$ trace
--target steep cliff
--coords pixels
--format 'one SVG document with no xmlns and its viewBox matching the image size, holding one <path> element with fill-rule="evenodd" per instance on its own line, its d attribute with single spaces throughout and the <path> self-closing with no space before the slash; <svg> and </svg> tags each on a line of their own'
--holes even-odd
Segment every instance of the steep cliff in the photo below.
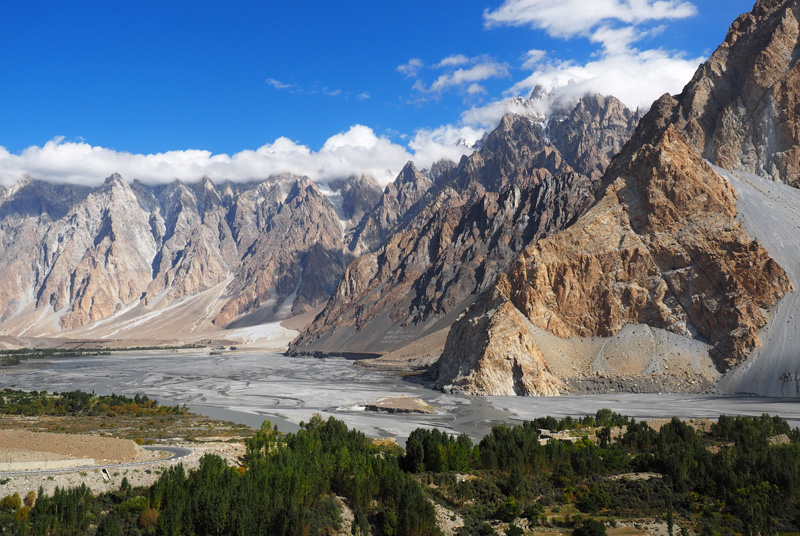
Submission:
<svg viewBox="0 0 800 536">
<path fill-rule="evenodd" d="M 705 158 L 726 169 L 738 169 L 800 187 L 800 67 L 798 63 L 798 41 L 800 37 L 800 8 L 796 2 L 785 0 L 761 0 L 755 4 L 753 11 L 742 15 L 733 23 L 723 43 L 699 69 L 673 107 L 668 120 L 686 133 L 693 146 Z"/>
<path fill-rule="evenodd" d="M 153 187 L 134 181 L 131 185 L 115 173 L 96 189 L 50 184 L 28 178 L 0 192 L 0 245 L 4 254 L 0 260 L 0 331 L 6 334 L 45 335 L 164 337 L 230 326 L 246 325 L 302 313 L 325 303 L 352 257 L 337 208 L 309 178 L 284 175 L 248 184 L 225 183 L 217 187 L 208 179 L 189 185 L 179 182 Z M 351 220 L 360 220 L 376 202 L 380 189 L 366 177 L 354 177 L 341 182 L 343 205 Z M 175 316 L 159 336 L 157 319 Z"/>
<path fill-rule="evenodd" d="M 596 204 L 572 226 L 527 248 L 490 290 L 499 308 L 511 305 L 532 325 L 565 341 L 581 338 L 611 339 L 629 325 L 645 325 L 706 344 L 708 354 L 720 370 L 728 370 L 745 360 L 760 345 L 759 330 L 766 325 L 770 309 L 793 288 L 789 277 L 758 241 L 749 237 L 736 218 L 737 190 L 703 159 L 709 159 L 724 167 L 754 171 L 786 183 L 797 183 L 796 158 L 788 164 L 798 147 L 787 113 L 796 106 L 797 1 L 763 0 L 735 22 L 724 43 L 699 70 L 682 94 L 672 98 L 668 94 L 657 101 L 603 177 L 603 189 Z M 495 313 L 472 310 L 454 326 L 439 365 L 439 386 L 462 385 L 461 389 L 470 393 L 469 370 L 455 367 L 462 359 L 471 360 L 471 349 L 455 343 L 466 325 L 495 325 L 486 333 L 484 346 L 500 345 L 494 339 L 525 324 L 509 313 L 500 319 L 481 317 Z M 648 361 L 661 351 L 642 345 L 629 354 L 628 361 Z M 594 364 L 572 372 L 572 379 L 595 373 L 599 356 L 594 348 L 584 357 Z M 525 341 L 533 356 L 539 355 L 535 342 Z M 642 366 L 636 374 L 645 377 L 649 367 Z M 505 384 L 497 383 L 496 392 L 506 391 Z M 551 385 L 544 375 L 542 391 Z M 664 384 L 656 382 L 653 388 L 661 390 Z M 493 392 L 482 384 L 481 391 Z"/>
<path fill-rule="evenodd" d="M 384 194 L 383 204 L 366 220 L 364 228 L 393 230 L 381 248 L 357 258 L 349 267 L 324 311 L 291 345 L 290 352 L 356 352 L 377 353 L 398 349 L 426 334 L 445 328 L 478 296 L 527 244 L 570 225 L 594 200 L 600 174 L 582 175 L 575 172 L 572 165 L 592 171 L 610 159 L 613 151 L 631 134 L 639 117 L 613 98 L 594 96 L 585 98 L 558 117 L 558 137 L 548 136 L 546 117 L 506 115 L 498 127 L 483 140 L 481 149 L 461 161 L 457 168 L 439 176 L 448 178 L 435 187 L 410 164 Z M 412 199 L 403 221 L 383 219 L 381 206 L 389 206 L 398 198 L 399 183 L 423 194 Z M 574 161 L 563 158 L 558 144 L 562 143 Z"/>
</svg>

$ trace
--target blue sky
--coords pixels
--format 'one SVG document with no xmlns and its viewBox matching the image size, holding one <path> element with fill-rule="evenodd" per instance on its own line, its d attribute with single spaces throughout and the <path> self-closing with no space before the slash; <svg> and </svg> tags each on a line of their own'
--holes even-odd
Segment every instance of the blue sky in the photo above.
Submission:
<svg viewBox="0 0 800 536">
<path fill-rule="evenodd" d="M 720 43 L 735 16 L 752 8 L 752 0 L 488 0 L 375 2 L 360 1 L 240 2 L 232 6 L 214 2 L 3 2 L 0 6 L 0 147 L 0 183 L 9 184 L 26 172 L 43 179 L 95 183 L 114 171 L 147 181 L 194 180 L 205 174 L 219 180 L 258 178 L 274 172 L 293 171 L 323 178 L 366 170 L 386 182 L 409 157 L 419 161 L 422 168 L 441 155 L 453 158 L 468 150 L 456 140 L 473 141 L 502 115 L 507 97 L 528 94 L 534 82 L 542 82 L 565 99 L 576 98 L 572 93 L 598 90 L 620 96 L 629 106 L 646 105 L 664 91 L 678 92 L 696 67 Z"/>
</svg>

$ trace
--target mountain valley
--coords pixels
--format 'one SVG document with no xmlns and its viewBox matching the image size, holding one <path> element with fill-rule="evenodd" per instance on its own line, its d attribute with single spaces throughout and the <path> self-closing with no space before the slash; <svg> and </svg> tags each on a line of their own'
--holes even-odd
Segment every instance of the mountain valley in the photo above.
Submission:
<svg viewBox="0 0 800 536">
<path fill-rule="evenodd" d="M 104 340 L 109 344 L 238 344 L 263 337 L 292 338 L 289 355 L 338 355 L 375 358 L 360 364 L 366 367 L 423 372 L 435 388 L 462 394 L 550 396 L 586 392 L 642 391 L 742 393 L 799 396 L 796 323 L 798 178 L 798 49 L 800 9 L 791 1 L 763 0 L 733 23 L 726 38 L 679 95 L 663 95 L 644 116 L 611 96 L 589 94 L 566 104 L 539 86 L 528 99 L 515 98 L 514 109 L 458 163 L 443 160 L 422 171 L 411 161 L 384 188 L 367 174 L 318 182 L 287 173 L 249 182 L 211 181 L 150 185 L 113 174 L 97 189 L 28 178 L 0 189 L 0 337 L 5 348 Z"/>
</svg>

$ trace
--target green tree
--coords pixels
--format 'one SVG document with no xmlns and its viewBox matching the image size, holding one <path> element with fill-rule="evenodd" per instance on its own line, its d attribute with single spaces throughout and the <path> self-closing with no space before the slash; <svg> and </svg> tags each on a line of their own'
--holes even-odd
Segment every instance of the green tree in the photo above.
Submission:
<svg viewBox="0 0 800 536">
<path fill-rule="evenodd" d="M 590 518 L 585 520 L 573 530 L 573 536 L 606 536 L 606 526 L 601 522 Z"/>
</svg>

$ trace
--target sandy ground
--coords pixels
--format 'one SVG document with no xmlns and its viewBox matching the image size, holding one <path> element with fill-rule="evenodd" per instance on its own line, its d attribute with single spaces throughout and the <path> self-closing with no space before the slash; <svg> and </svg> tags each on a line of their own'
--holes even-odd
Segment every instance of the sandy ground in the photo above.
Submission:
<svg viewBox="0 0 800 536">
<path fill-rule="evenodd" d="M 622 392 L 643 393 L 705 393 L 714 392 L 716 383 L 720 376 L 708 352 L 710 347 L 705 343 L 650 326 L 628 324 L 614 336 L 608 338 L 594 337 L 574 337 L 562 339 L 529 323 L 529 329 L 546 358 L 548 365 L 555 374 L 566 379 L 569 387 L 575 394 L 592 394 Z"/>
<path fill-rule="evenodd" d="M 166 468 L 182 462 L 187 469 L 197 468 L 201 457 L 207 453 L 217 454 L 225 459 L 230 465 L 237 466 L 239 457 L 245 453 L 244 445 L 240 443 L 216 442 L 182 442 L 169 445 L 194 449 L 192 454 L 179 460 L 171 461 L 159 461 L 153 458 L 152 463 L 130 467 L 109 468 L 110 480 L 106 480 L 99 469 L 77 471 L 65 473 L 0 476 L 0 497 L 16 493 L 23 496 L 30 491 L 37 491 L 40 485 L 46 493 L 52 494 L 56 487 L 71 487 L 86 484 L 95 494 L 118 489 L 124 477 L 134 486 L 148 486 L 155 482 Z M 158 456 L 158 453 L 149 453 L 144 456 Z"/>
<path fill-rule="evenodd" d="M 212 321 L 225 302 L 225 292 L 231 278 L 208 290 L 167 305 L 159 299 L 147 305 L 135 302 L 115 312 L 112 316 L 71 331 L 60 331 L 57 326 L 58 314 L 47 308 L 33 310 L 4 324 L 4 333 L 23 333 L 24 337 L 0 336 L 0 347 L 13 348 L 18 347 L 70 345 L 70 341 L 86 341 L 96 346 L 119 347 L 196 344 L 203 344 L 245 347 L 251 349 L 284 349 L 297 334 L 300 326 L 313 319 L 312 313 L 284 321 L 293 328 L 282 327 L 280 322 L 267 323 L 250 327 L 226 330 L 213 325 Z"/>
<path fill-rule="evenodd" d="M 391 397 L 382 397 L 370 402 L 366 403 L 365 407 L 367 411 L 373 411 L 381 413 L 411 413 L 434 414 L 436 413 L 435 409 L 420 398 L 414 397 L 403 396 Z"/>
<path fill-rule="evenodd" d="M 437 361 L 444 349 L 449 329 L 443 329 L 416 340 L 401 349 L 385 354 L 378 358 L 361 360 L 357 361 L 356 365 L 365 369 L 393 371 L 417 371 L 426 369 Z"/>
<path fill-rule="evenodd" d="M 739 195 L 737 202 L 738 220 L 750 236 L 757 239 L 768 252 L 786 271 L 795 288 L 793 292 L 784 297 L 769 315 L 768 323 L 759 334 L 763 346 L 754 352 L 747 361 L 726 375 L 720 383 L 721 391 L 727 393 L 751 393 L 765 396 L 786 397 L 800 397 L 800 190 L 753 175 L 736 172 L 732 173 L 716 168 L 736 189 Z"/>
<path fill-rule="evenodd" d="M 0 447 L 0 463 L 32 462 L 49 461 L 75 459 L 74 457 L 65 455 L 47 452 L 27 450 L 13 447 Z"/>
<path fill-rule="evenodd" d="M 0 461 L 8 462 L 25 461 L 32 461 L 48 459 L 93 458 L 98 464 L 115 463 L 125 463 L 139 460 L 142 450 L 131 440 L 98 437 L 89 435 L 42 433 L 36 433 L 20 430 L 5 430 L 0 432 Z M 44 453 L 40 459 L 35 453 Z M 61 458 L 52 458 L 53 454 Z"/>
</svg>

